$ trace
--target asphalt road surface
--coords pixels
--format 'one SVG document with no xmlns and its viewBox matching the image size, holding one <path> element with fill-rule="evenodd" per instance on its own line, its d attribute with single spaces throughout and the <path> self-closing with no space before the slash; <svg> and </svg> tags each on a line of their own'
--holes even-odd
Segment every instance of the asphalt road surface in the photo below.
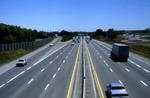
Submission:
<svg viewBox="0 0 150 98">
<path fill-rule="evenodd" d="M 76 42 L 73 46 L 72 42 L 70 42 L 68 44 L 61 48 L 56 49 L 56 51 L 50 52 L 48 51 L 52 48 L 48 48 L 42 52 L 48 54 L 43 57 L 39 56 L 43 53 L 41 52 L 34 56 L 28 61 L 28 65 L 21 67 L 15 67 L 6 72 L 0 76 L 0 98 L 106 98 L 105 92 L 107 84 L 114 82 L 119 82 L 124 84 L 129 94 L 130 98 L 150 98 L 149 88 L 150 84 L 150 67 L 149 63 L 139 60 L 134 57 L 130 56 L 127 62 L 115 62 L 110 59 L 110 55 L 111 47 L 105 43 L 96 40 L 92 40 L 87 43 L 84 38 L 80 37 L 80 43 Z"/>
</svg>

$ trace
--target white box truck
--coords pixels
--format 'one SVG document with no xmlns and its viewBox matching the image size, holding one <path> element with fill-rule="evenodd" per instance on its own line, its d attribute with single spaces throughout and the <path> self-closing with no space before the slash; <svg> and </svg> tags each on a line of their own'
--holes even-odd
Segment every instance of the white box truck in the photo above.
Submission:
<svg viewBox="0 0 150 98">
<path fill-rule="evenodd" d="M 114 60 L 121 61 L 125 61 L 125 63 L 128 59 L 129 55 L 129 49 L 128 45 L 120 43 L 114 43 L 112 47 L 111 56 L 112 59 Z"/>
</svg>

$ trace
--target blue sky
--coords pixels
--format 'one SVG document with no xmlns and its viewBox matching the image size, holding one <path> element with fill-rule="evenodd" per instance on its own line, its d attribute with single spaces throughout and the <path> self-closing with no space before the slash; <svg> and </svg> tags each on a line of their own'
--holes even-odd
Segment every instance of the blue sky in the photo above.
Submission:
<svg viewBox="0 0 150 98">
<path fill-rule="evenodd" d="M 0 3 L 0 23 L 4 23 L 16 25 L 23 27 L 40 30 L 51 31 L 69 30 L 70 31 L 94 31 L 99 28 L 106 30 L 109 28 L 113 28 L 118 30 L 127 29 L 141 29 L 150 28 L 150 0 L 1 0 Z"/>
</svg>

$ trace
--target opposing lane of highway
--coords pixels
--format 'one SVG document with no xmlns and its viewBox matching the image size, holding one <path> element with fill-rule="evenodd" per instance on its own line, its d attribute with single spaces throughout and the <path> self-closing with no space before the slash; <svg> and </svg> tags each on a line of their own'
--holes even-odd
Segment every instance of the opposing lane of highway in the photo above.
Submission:
<svg viewBox="0 0 150 98">
<path fill-rule="evenodd" d="M 109 55 L 110 51 L 109 51 L 103 46 L 92 41 L 89 45 L 93 53 L 93 60 L 96 62 L 97 68 L 96 68 L 99 72 L 102 78 L 102 83 L 104 86 L 103 90 L 104 89 L 105 91 L 107 83 L 118 81 L 123 83 L 126 86 L 127 90 L 128 91 L 131 98 L 139 98 L 146 97 L 150 96 L 148 92 L 149 90 L 148 86 L 149 82 L 149 73 L 145 72 L 142 70 L 137 70 L 136 66 L 132 64 L 129 65 L 127 61 L 127 63 L 113 62 L 109 57 Z M 135 66 L 133 68 L 129 67 L 131 66 Z M 110 71 L 108 72 L 103 72 L 105 71 Z M 101 64 L 102 63 L 104 64 Z M 110 73 L 112 74 L 109 74 Z M 104 83 L 106 84 L 103 84 Z"/>
<path fill-rule="evenodd" d="M 9 97 L 13 98 L 14 95 L 14 98 L 16 98 L 20 95 L 19 93 L 25 89 L 28 85 L 29 84 L 34 81 L 34 78 L 36 78 L 40 77 L 39 81 L 36 83 L 35 82 L 34 88 L 36 84 L 37 87 L 38 87 L 38 83 L 42 83 L 40 84 L 45 83 L 40 81 L 44 81 L 44 79 L 42 79 L 47 77 L 45 76 L 37 76 L 41 74 L 38 73 L 42 73 L 45 72 L 48 68 L 50 71 L 49 73 L 47 70 L 47 76 L 50 72 L 50 74 L 53 74 L 56 69 L 57 69 L 58 65 L 64 61 L 62 61 L 65 57 L 63 56 L 67 55 L 67 52 L 71 50 L 73 48 L 70 44 L 66 46 L 62 49 L 55 53 L 49 57 L 48 57 L 42 61 L 36 64 L 38 65 L 34 66 L 34 64 L 31 66 L 25 69 L 27 70 L 23 71 L 14 77 L 9 79 L 8 79 L 7 83 L 5 80 L 5 85 L 2 87 L 0 89 L 1 96 L 3 96 L 3 98 L 9 98 Z M 33 98 L 34 95 L 38 95 L 38 93 L 36 94 L 37 93 L 33 94 L 32 92 L 32 97 L 30 98 Z M 35 90 L 28 90 L 30 92 L 36 90 L 35 91 L 40 89 L 36 89 L 32 88 Z M 30 97 L 30 93 L 29 96 L 28 98 Z M 0 80 L 3 81 L 3 79 Z M 25 96 L 24 97 L 28 96 L 27 95 Z M 7 77 L 2 77 L 5 78 Z M 23 93 L 26 94 L 28 93 Z M 23 98 L 23 96 L 21 97 L 22 98 Z"/>
</svg>

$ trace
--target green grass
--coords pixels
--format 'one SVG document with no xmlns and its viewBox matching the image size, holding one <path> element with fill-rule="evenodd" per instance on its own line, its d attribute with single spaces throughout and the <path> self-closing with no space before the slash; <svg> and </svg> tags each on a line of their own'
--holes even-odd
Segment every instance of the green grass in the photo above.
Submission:
<svg viewBox="0 0 150 98">
<path fill-rule="evenodd" d="M 7 63 L 22 56 L 33 51 L 35 49 L 19 49 L 17 50 L 5 52 L 0 52 L 0 65 Z"/>
<path fill-rule="evenodd" d="M 124 43 L 129 45 L 130 52 L 131 51 L 137 54 L 141 55 L 145 57 L 150 58 L 150 45 L 148 44 L 146 44 L 142 43 L 144 44 L 140 43 L 133 43 L 135 44 L 131 43 Z M 124 39 L 120 34 L 116 39 L 112 40 L 108 40 L 107 38 L 101 36 L 97 36 L 95 39 L 105 42 L 109 44 L 112 44 L 116 42 L 119 42 Z"/>
<path fill-rule="evenodd" d="M 139 54 L 144 56 L 148 58 L 150 58 L 150 45 L 138 44 L 128 44 L 131 51 L 137 54 Z"/>
<path fill-rule="evenodd" d="M 66 35 L 63 35 L 62 38 L 61 42 L 62 41 L 63 42 L 67 41 L 71 39 L 71 37 Z"/>
<path fill-rule="evenodd" d="M 146 39 L 150 40 L 150 36 L 146 36 L 148 37 L 142 37 L 142 39 Z"/>
</svg>

